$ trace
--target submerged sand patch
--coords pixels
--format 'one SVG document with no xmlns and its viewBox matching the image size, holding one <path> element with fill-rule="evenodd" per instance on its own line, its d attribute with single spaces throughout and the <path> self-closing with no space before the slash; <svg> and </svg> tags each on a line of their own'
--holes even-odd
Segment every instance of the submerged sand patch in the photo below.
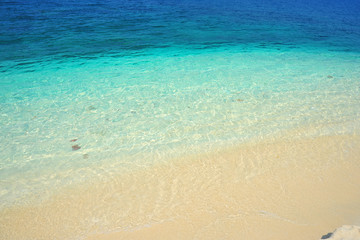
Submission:
<svg viewBox="0 0 360 240">
<path fill-rule="evenodd" d="M 293 140 L 285 139 L 244 144 L 233 148 L 195 156 L 188 156 L 115 176 L 112 175 L 102 181 L 95 181 L 89 184 L 65 189 L 62 193 L 42 203 L 12 207 L 1 211 L 0 232 L 7 239 L 76 239 L 84 237 L 88 239 L 278 239 L 318 239 L 325 233 L 345 224 L 359 224 L 360 220 L 360 136 L 326 136 L 322 137 Z"/>
</svg>

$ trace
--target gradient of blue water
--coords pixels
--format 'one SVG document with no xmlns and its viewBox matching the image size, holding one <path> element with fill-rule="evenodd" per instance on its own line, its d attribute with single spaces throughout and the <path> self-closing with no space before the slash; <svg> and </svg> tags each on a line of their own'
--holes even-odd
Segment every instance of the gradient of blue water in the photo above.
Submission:
<svg viewBox="0 0 360 240">
<path fill-rule="evenodd" d="M 42 1 L 30 0 L 26 1 L 0 1 L 0 140 L 0 177 L 2 190 L 0 196 L 4 205 L 12 204 L 34 192 L 42 192 L 86 179 L 85 174 L 99 175 L 96 169 L 101 165 L 108 171 L 133 164 L 125 157 L 132 156 L 131 162 L 144 158 L 144 152 L 160 157 L 177 153 L 188 153 L 198 148 L 206 150 L 227 143 L 238 143 L 255 136 L 265 137 L 286 129 L 311 126 L 332 126 L 327 132 L 350 133 L 358 123 L 360 64 L 360 2 L 355 0 L 335 1 L 274 1 L 236 0 L 224 1 L 158 1 L 154 0 L 136 1 L 115 0 L 101 1 Z M 75 138 L 82 149 L 72 152 L 70 140 Z"/>
<path fill-rule="evenodd" d="M 65 61 L 94 58 L 105 55 L 124 56 L 140 52 L 146 49 L 175 47 L 193 49 L 215 48 L 219 46 L 228 46 L 241 45 L 245 48 L 272 48 L 281 50 L 305 47 L 315 47 L 331 51 L 359 51 L 360 47 L 360 2 L 355 0 L 335 1 L 312 1 L 308 0 L 296 1 L 273 0 L 267 1 L 240 0 L 218 1 L 201 0 L 183 1 L 158 1 L 154 0 L 134 1 L 117 0 L 99 1 L 91 0 L 69 1 L 6 1 L 0 2 L 0 59 L 3 71 L 7 71 L 9 67 L 20 67 L 26 64 L 35 64 L 45 61 Z"/>
</svg>

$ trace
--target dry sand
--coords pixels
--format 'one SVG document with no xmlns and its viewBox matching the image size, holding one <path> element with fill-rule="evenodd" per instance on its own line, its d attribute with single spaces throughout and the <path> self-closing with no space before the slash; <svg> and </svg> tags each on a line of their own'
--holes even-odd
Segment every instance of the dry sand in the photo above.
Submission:
<svg viewBox="0 0 360 240">
<path fill-rule="evenodd" d="M 274 239 L 316 239 L 342 225 L 360 225 L 360 136 L 327 136 L 314 138 L 292 140 L 286 139 L 245 144 L 226 150 L 174 160 L 106 179 L 83 186 L 65 190 L 51 199 L 36 205 L 14 207 L 1 212 L 0 225 L 0 233 L 7 239 L 67 239 L 82 234 L 87 240 L 134 239 Z"/>
</svg>

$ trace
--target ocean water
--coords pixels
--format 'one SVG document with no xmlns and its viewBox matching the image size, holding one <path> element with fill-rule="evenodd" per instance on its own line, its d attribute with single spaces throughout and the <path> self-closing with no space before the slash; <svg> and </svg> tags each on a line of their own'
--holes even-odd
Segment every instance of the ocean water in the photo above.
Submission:
<svg viewBox="0 0 360 240">
<path fill-rule="evenodd" d="M 0 208 L 36 204 L 62 191 L 65 187 L 78 185 L 92 179 L 105 179 L 117 174 L 189 154 L 203 153 L 247 142 L 289 136 L 293 138 L 343 134 L 354 135 L 360 133 L 360 2 L 355 0 L 302 1 L 208 0 L 165 1 L 157 0 L 130 1 L 120 0 L 79 0 L 75 1 L 1 0 L 0 5 Z M 305 135 L 303 129 L 312 129 Z"/>
</svg>

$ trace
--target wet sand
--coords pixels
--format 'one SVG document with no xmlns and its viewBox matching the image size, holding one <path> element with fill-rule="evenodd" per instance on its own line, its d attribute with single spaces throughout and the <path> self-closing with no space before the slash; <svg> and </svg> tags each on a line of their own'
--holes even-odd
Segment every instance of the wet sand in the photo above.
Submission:
<svg viewBox="0 0 360 240">
<path fill-rule="evenodd" d="M 360 225 L 360 136 L 324 136 L 323 137 L 300 139 L 282 139 L 244 144 L 228 149 L 205 154 L 176 159 L 149 167 L 132 171 L 81 186 L 69 188 L 52 198 L 39 204 L 9 208 L 1 212 L 0 231 L 6 239 L 78 239 L 77 235 L 89 240 L 137 239 L 316 239 L 342 225 Z"/>
</svg>

